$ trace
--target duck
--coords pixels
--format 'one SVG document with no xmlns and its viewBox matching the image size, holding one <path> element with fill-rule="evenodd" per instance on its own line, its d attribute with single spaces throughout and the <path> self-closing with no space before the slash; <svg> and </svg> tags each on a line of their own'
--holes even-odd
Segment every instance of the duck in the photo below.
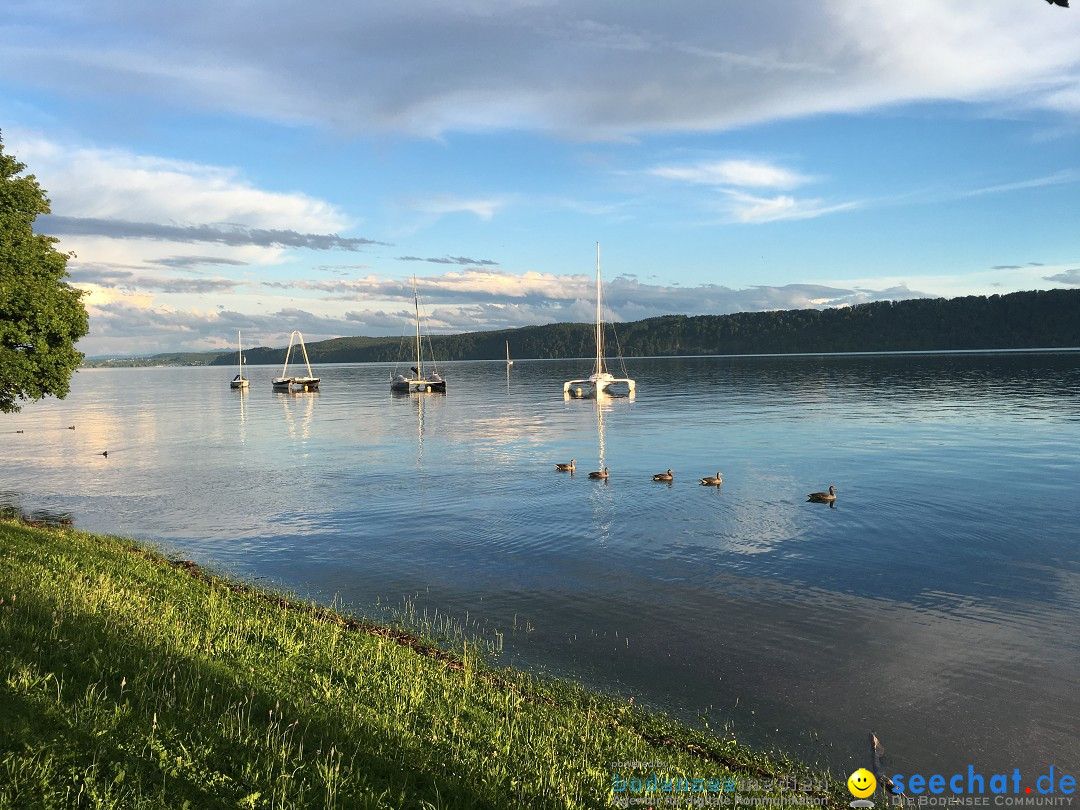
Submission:
<svg viewBox="0 0 1080 810">
<path fill-rule="evenodd" d="M 103 451 L 98 455 L 102 455 L 102 456 L 107 458 L 108 456 L 108 451 L 106 450 L 107 451 Z"/>
<path fill-rule="evenodd" d="M 571 472 L 575 471 L 575 460 L 571 459 L 570 463 L 556 463 L 555 466 L 556 470 L 566 472 L 568 471 Z"/>
<path fill-rule="evenodd" d="M 822 492 L 810 493 L 808 496 L 808 501 L 817 502 L 831 502 L 836 500 L 836 486 L 829 485 L 828 492 Z"/>
<path fill-rule="evenodd" d="M 67 430 L 68 429 L 73 430 L 75 430 L 75 426 L 74 425 L 68 426 Z"/>
<path fill-rule="evenodd" d="M 719 470 L 714 477 L 704 477 L 699 480 L 702 486 L 718 486 L 722 484 L 722 474 Z"/>
<path fill-rule="evenodd" d="M 663 482 L 669 482 L 673 481 L 673 471 L 669 468 L 666 473 L 659 473 L 652 476 L 652 481 Z"/>
<path fill-rule="evenodd" d="M 594 471 L 589 473 L 589 478 L 594 479 L 608 479 L 609 475 L 608 474 L 609 467 L 605 467 L 602 471 Z"/>
</svg>

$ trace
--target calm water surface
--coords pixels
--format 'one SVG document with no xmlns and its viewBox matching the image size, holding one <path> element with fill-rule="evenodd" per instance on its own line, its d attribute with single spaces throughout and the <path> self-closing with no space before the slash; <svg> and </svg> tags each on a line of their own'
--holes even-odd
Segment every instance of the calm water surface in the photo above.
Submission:
<svg viewBox="0 0 1080 810">
<path fill-rule="evenodd" d="M 322 393 L 293 396 L 271 392 L 272 367 L 252 367 L 249 393 L 231 391 L 229 368 L 83 370 L 75 378 L 68 400 L 35 403 L 3 421 L 4 469 L 0 500 L 25 510 L 69 514 L 77 527 L 158 541 L 174 552 L 243 578 L 265 578 L 324 601 L 336 598 L 359 613 L 406 596 L 483 632 L 504 631 L 504 660 L 576 679 L 714 728 L 730 721 L 739 737 L 829 765 L 842 774 L 864 763 L 866 732 L 873 728 L 886 744 L 890 772 L 952 773 L 965 770 L 1080 773 L 1080 353 L 1049 353 L 660 359 L 627 361 L 640 389 L 636 400 L 562 401 L 561 383 L 588 369 L 583 361 L 518 361 L 507 376 L 503 363 L 444 363 L 447 395 L 392 397 L 387 365 L 321 366 Z M 805 492 L 838 486 L 837 506 L 806 503 Z M 576 476 L 554 472 L 554 461 L 577 460 Z M 612 469 L 606 485 L 586 477 L 604 463 Z M 725 480 L 718 490 L 697 483 L 719 469 Z M 673 468 L 674 484 L 653 483 L 651 474 Z"/>
</svg>

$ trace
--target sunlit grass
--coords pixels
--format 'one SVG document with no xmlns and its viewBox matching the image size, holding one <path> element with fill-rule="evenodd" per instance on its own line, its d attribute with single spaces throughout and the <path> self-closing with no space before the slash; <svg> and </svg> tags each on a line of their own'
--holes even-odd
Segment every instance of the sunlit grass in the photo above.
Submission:
<svg viewBox="0 0 1080 810">
<path fill-rule="evenodd" d="M 120 539 L 4 521 L 0 531 L 0 808 L 50 807 L 455 808 L 570 808 L 614 806 L 613 775 L 756 780 L 797 776 L 804 781 L 827 779 L 787 761 L 751 752 L 728 738 L 720 738 L 567 684 L 491 667 L 484 661 L 493 641 L 475 642 L 442 619 L 435 623 L 451 641 L 443 650 L 417 637 L 216 578 Z M 797 793 L 840 805 L 836 786 Z M 660 762 L 665 767 L 638 772 L 612 767 L 613 762 Z"/>
</svg>

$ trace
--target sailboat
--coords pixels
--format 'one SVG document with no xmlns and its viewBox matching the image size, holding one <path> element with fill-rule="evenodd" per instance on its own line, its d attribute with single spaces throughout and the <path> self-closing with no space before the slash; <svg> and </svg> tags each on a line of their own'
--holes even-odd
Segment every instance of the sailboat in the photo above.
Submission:
<svg viewBox="0 0 1080 810">
<path fill-rule="evenodd" d="M 238 329 L 238 373 L 230 383 L 230 387 L 234 389 L 246 389 L 249 385 L 249 380 L 244 377 L 242 347 L 240 331 Z"/>
<path fill-rule="evenodd" d="M 419 301 L 414 277 L 414 305 L 416 330 L 415 334 L 416 360 L 416 365 L 411 368 L 412 376 L 398 374 L 391 377 L 391 391 L 404 393 L 413 392 L 433 392 L 446 393 L 446 381 L 438 374 L 437 370 L 425 374 L 423 365 L 422 342 L 420 328 Z"/>
<path fill-rule="evenodd" d="M 514 361 L 510 357 L 508 341 L 506 341 L 506 364 L 508 367 L 513 365 Z"/>
<path fill-rule="evenodd" d="M 576 396 L 574 397 L 594 396 L 608 392 L 612 386 L 625 384 L 631 397 L 635 395 L 636 383 L 633 379 L 616 377 L 608 371 L 604 351 L 604 342 L 602 312 L 602 288 L 600 268 L 600 248 L 597 242 L 596 280 L 597 292 L 597 301 L 595 334 L 596 352 L 593 372 L 588 378 L 571 380 L 564 383 L 564 397 Z"/>
<path fill-rule="evenodd" d="M 319 389 L 320 378 L 313 375 L 303 339 L 302 334 L 299 330 L 294 330 L 291 334 L 288 348 L 286 354 L 281 376 L 272 381 L 274 390 L 283 391 L 315 391 Z M 288 376 L 287 372 L 289 360 L 294 343 L 297 338 L 304 357 L 307 372 L 307 376 Z"/>
</svg>

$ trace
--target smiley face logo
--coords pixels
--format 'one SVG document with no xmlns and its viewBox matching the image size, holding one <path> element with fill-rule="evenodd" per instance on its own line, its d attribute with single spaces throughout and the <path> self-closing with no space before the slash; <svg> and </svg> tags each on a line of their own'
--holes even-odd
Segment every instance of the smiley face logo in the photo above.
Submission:
<svg viewBox="0 0 1080 810">
<path fill-rule="evenodd" d="M 847 781 L 848 788 L 852 795 L 858 798 L 863 799 L 873 794 L 876 789 L 876 780 L 873 774 L 868 770 L 864 768 L 860 768 L 851 774 Z"/>
</svg>

